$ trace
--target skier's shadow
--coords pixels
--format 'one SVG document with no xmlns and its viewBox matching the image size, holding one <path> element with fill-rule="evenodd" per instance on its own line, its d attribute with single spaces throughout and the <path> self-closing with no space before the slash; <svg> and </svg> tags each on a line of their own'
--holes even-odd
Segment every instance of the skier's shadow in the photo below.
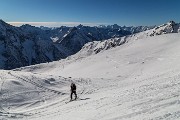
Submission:
<svg viewBox="0 0 180 120">
<path fill-rule="evenodd" d="M 79 100 L 87 100 L 91 98 L 89 98 L 82 98 Z"/>
</svg>

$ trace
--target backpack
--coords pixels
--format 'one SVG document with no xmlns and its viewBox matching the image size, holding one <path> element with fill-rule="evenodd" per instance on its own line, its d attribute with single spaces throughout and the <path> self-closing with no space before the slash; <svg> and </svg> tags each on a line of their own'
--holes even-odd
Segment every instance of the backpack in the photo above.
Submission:
<svg viewBox="0 0 180 120">
<path fill-rule="evenodd" d="M 71 90 L 74 90 L 72 91 L 76 90 L 76 86 L 73 82 L 71 85 Z"/>
</svg>

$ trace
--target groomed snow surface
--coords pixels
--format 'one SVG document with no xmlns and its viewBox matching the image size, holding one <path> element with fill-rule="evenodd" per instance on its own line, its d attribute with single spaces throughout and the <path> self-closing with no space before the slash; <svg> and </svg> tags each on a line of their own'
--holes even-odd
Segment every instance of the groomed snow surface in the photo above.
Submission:
<svg viewBox="0 0 180 120">
<path fill-rule="evenodd" d="M 180 53 L 180 33 L 173 33 L 175 34 L 160 35 L 136 40 L 132 40 L 120 46 L 107 50 L 101 52 L 97 54 L 85 57 L 77 56 L 78 54 L 64 60 L 41 64 L 9 71 L 0 70 L 0 119 L 3 120 L 163 120 L 180 120 Z M 77 86 L 78 97 L 77 101 L 68 102 L 70 98 L 70 84 L 73 80 Z"/>
</svg>

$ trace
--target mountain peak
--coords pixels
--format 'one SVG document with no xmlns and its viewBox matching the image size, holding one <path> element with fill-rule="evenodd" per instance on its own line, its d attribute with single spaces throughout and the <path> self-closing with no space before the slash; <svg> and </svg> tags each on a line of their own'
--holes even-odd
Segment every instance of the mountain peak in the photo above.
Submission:
<svg viewBox="0 0 180 120">
<path fill-rule="evenodd" d="M 174 25 L 177 24 L 173 21 L 170 21 L 166 24 L 170 25 Z"/>
<path fill-rule="evenodd" d="M 119 29 L 121 27 L 117 24 L 115 24 L 111 26 L 113 27 L 111 28 L 115 29 Z"/>
<path fill-rule="evenodd" d="M 36 27 L 29 24 L 24 24 L 21 26 L 19 26 L 24 28 L 27 27 Z"/>
<path fill-rule="evenodd" d="M 83 26 L 84 25 L 80 24 L 76 27 L 78 28 L 82 28 Z"/>
<path fill-rule="evenodd" d="M 3 25 L 10 25 L 8 24 L 4 21 L 1 19 L 0 20 L 0 24 Z"/>
<path fill-rule="evenodd" d="M 12 27 L 15 27 L 7 23 L 1 19 L 0 20 L 0 29 L 4 31 L 8 28 L 10 27 L 14 28 Z"/>
<path fill-rule="evenodd" d="M 4 20 L 0 19 L 0 22 Z"/>
</svg>

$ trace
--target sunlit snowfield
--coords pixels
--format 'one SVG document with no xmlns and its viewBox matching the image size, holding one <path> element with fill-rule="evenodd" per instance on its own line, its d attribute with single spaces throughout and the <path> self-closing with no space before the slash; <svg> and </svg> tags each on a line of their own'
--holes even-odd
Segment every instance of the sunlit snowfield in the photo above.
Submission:
<svg viewBox="0 0 180 120">
<path fill-rule="evenodd" d="M 133 39 L 120 46 L 94 54 L 81 57 L 79 52 L 73 56 L 63 60 L 50 63 L 46 63 L 14 70 L 7 71 L 1 70 L 0 73 L 1 78 L 0 79 L 0 119 L 5 120 L 53 120 L 133 120 L 178 120 L 180 116 L 180 66 L 179 62 L 180 58 L 180 33 L 175 33 L 173 34 L 162 35 L 151 37 L 145 37 L 141 39 Z M 76 83 L 78 96 L 79 97 L 77 101 L 68 102 L 70 98 L 70 84 L 73 80 Z"/>
</svg>

